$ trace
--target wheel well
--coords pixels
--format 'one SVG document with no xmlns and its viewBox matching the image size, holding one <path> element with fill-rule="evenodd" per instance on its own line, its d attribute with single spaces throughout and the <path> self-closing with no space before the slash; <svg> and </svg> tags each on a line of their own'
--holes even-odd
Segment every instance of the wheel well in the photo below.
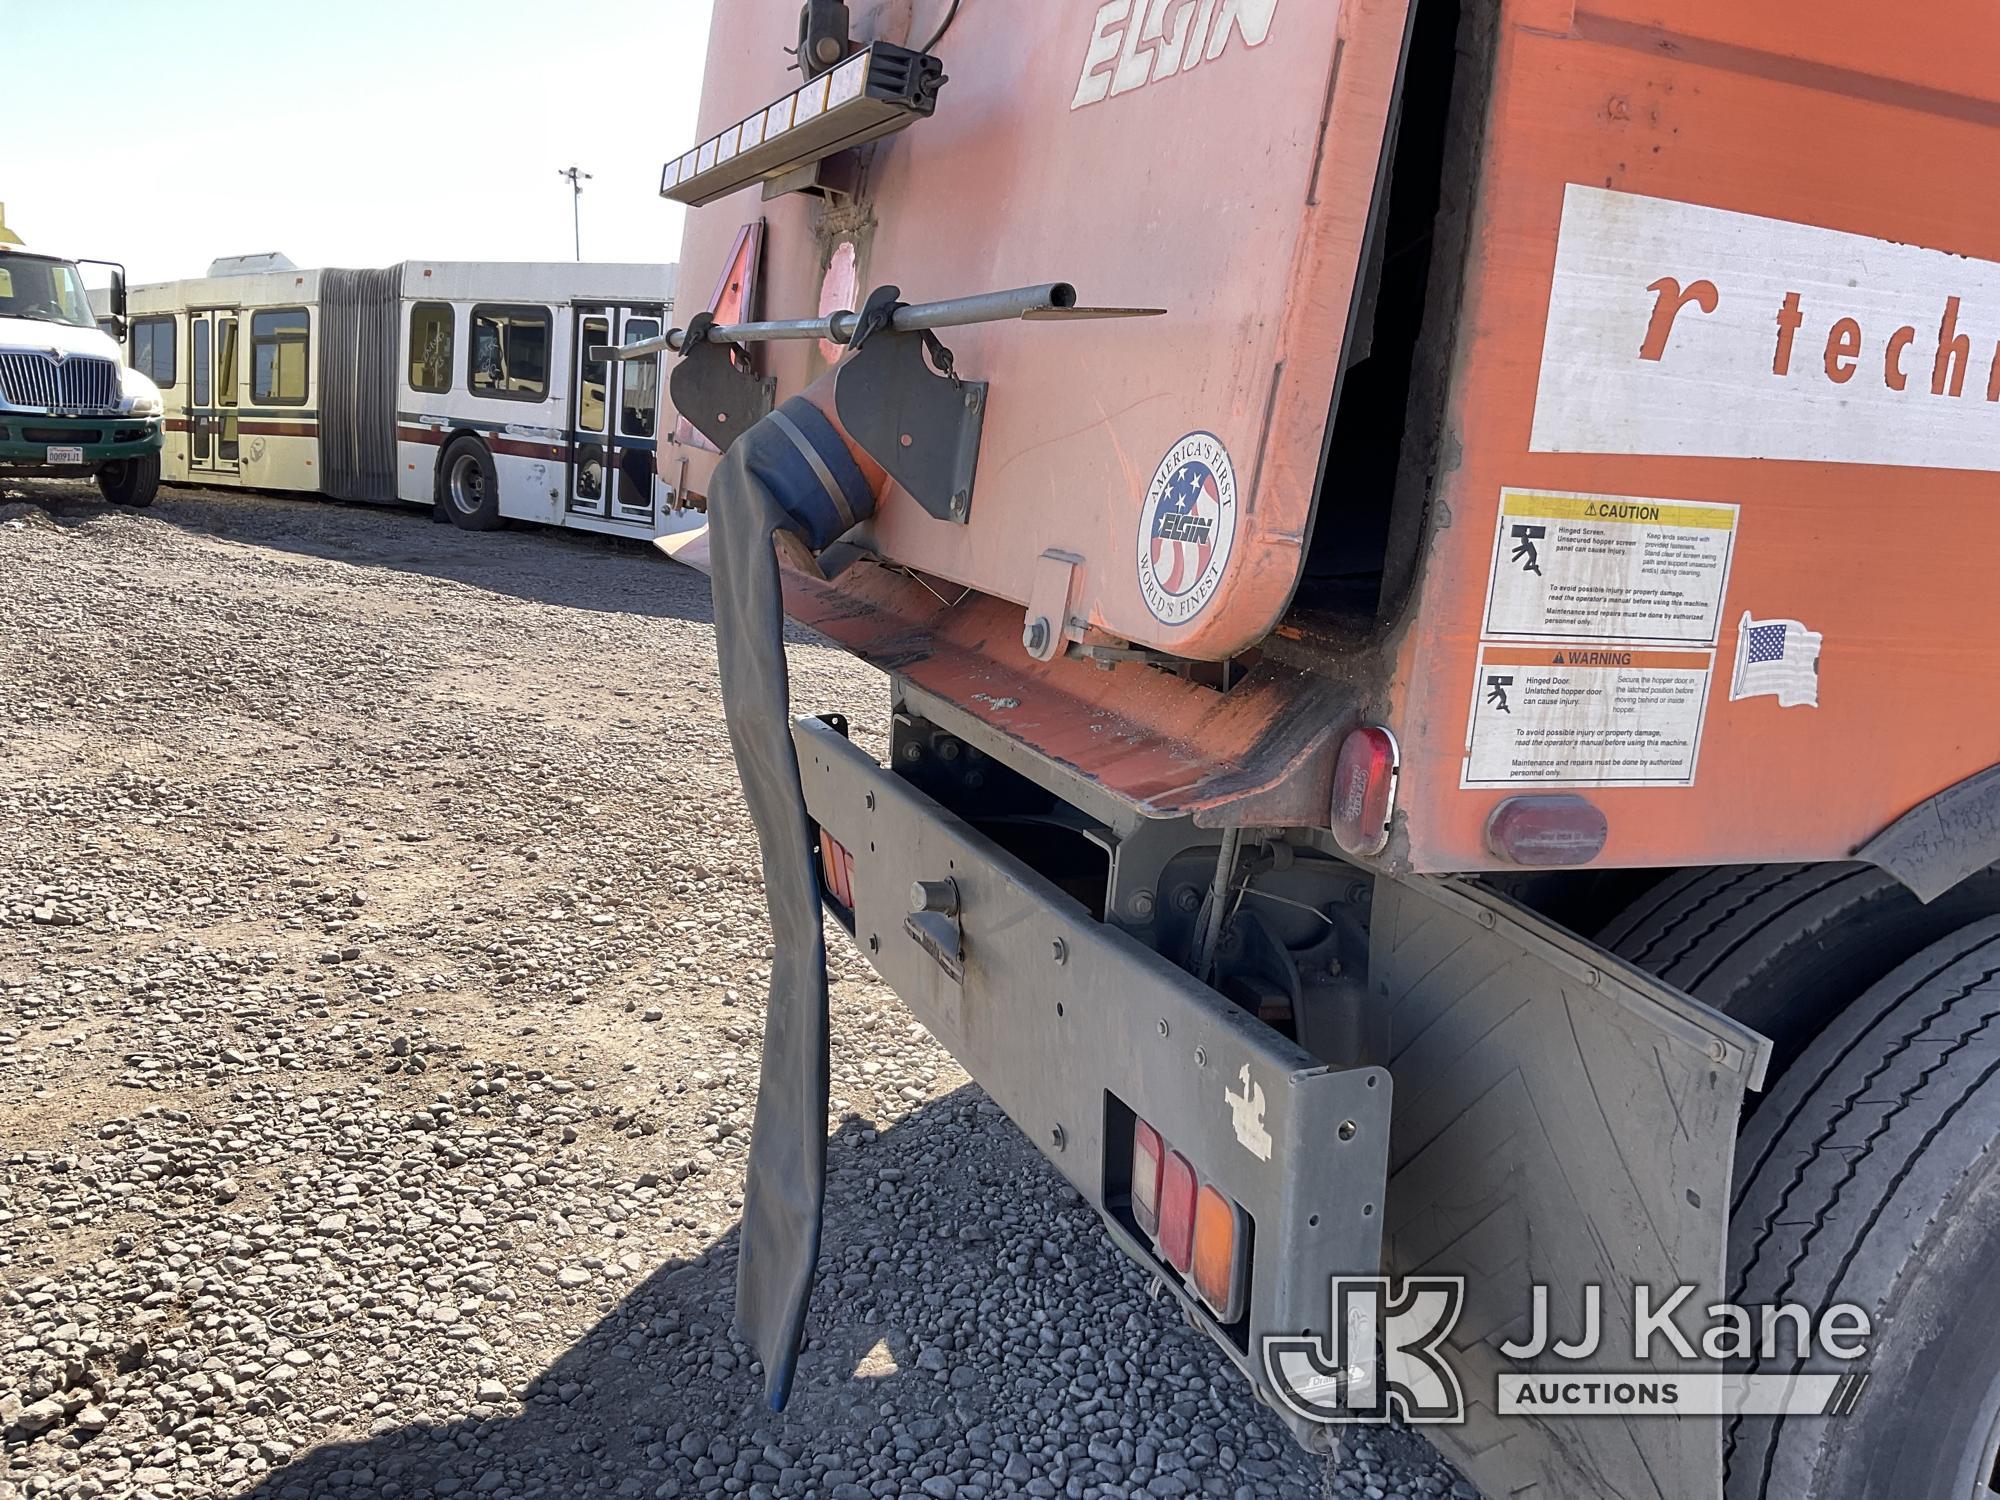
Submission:
<svg viewBox="0 0 2000 1500">
<path fill-rule="evenodd" d="M 433 502 L 439 503 L 443 501 L 444 467 L 445 456 L 461 438 L 470 438 L 486 451 L 490 463 L 491 451 L 482 435 L 474 429 L 460 427 L 448 430 L 440 444 L 433 468 Z"/>
<path fill-rule="evenodd" d="M 2000 913 L 2000 869 L 1981 870 L 1928 904 L 1886 871 L 1863 862 L 1828 861 L 1704 867 L 1671 872 L 1643 891 L 1596 933 L 1596 941 L 1611 953 L 1769 1037 L 1773 1048 L 1768 1077 L 1773 1083 L 1866 989 L 1923 948 L 1974 922 Z"/>
<path fill-rule="evenodd" d="M 1554 871 L 1527 873 L 1488 874 L 1480 881 L 1540 915 L 1586 938 L 1595 937 L 1648 891 L 1685 871 L 1676 867 Z"/>
</svg>

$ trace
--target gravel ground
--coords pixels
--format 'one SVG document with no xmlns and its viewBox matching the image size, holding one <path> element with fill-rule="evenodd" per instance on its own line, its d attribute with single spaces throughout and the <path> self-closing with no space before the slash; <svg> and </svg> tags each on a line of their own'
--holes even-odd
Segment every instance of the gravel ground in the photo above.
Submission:
<svg viewBox="0 0 2000 1500">
<path fill-rule="evenodd" d="M 1424 1446 L 1393 1432 L 1371 1433 L 1335 1467 L 1308 1458 L 1103 1236 L 1093 1216 L 835 933 L 830 1217 L 808 1348 L 791 1408 L 774 1417 L 728 1320 L 768 947 L 752 834 L 740 803 L 713 679 L 707 583 L 635 544 L 527 530 L 470 538 L 413 512 L 170 490 L 149 513 L 113 512 L 79 486 L 16 483 L 0 495 L 0 1497 L 832 1496 L 1471 1495 Z M 882 679 L 802 635 L 792 658 L 799 704 L 844 708 L 865 742 L 887 733 Z"/>
</svg>

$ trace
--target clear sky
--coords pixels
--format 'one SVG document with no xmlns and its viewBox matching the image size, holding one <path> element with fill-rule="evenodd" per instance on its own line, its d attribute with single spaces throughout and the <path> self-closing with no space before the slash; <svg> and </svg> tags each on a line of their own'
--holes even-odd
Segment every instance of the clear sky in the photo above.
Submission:
<svg viewBox="0 0 2000 1500">
<path fill-rule="evenodd" d="M 572 193 L 558 171 L 574 163 L 592 173 L 581 202 L 583 255 L 590 260 L 676 260 L 683 210 L 657 196 L 661 164 L 693 143 L 711 0 L 341 0 L 321 6 L 270 0 L 96 0 L 69 4 L 0 0 L 0 100 L 5 100 L 8 145 L 0 154 L 0 195 L 9 225 L 33 248 L 124 262 L 135 283 L 200 275 L 217 255 L 279 250 L 300 266 L 384 266 L 406 258 L 485 260 L 570 259 Z"/>
</svg>

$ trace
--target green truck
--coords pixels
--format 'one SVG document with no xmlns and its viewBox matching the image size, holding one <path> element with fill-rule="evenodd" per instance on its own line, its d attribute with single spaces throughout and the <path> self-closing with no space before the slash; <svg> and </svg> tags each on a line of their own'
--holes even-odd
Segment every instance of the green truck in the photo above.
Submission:
<svg viewBox="0 0 2000 1500">
<path fill-rule="evenodd" d="M 6 226 L 0 206 L 0 474 L 95 478 L 104 497 L 117 505 L 150 505 L 159 483 L 163 427 L 162 397 L 154 382 L 125 363 L 121 353 L 125 320 L 125 282 L 122 268 L 105 262 L 112 274 L 107 314 L 101 325 L 77 261 L 30 251 Z"/>
</svg>

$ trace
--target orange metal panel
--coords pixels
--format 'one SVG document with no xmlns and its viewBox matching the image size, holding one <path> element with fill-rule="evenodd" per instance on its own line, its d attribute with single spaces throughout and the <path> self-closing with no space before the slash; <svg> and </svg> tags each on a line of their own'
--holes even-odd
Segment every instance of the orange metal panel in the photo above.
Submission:
<svg viewBox="0 0 2000 1500">
<path fill-rule="evenodd" d="M 960 372 L 992 383 L 969 526 L 934 521 L 902 493 L 891 494 L 872 526 L 872 542 L 900 562 L 1025 606 L 1040 553 L 1055 547 L 1082 557 L 1074 599 L 1079 616 L 1115 636 L 1195 658 L 1222 659 L 1266 636 L 1289 602 L 1305 544 L 1319 459 L 1407 14 L 1406 0 L 1108 0 L 966 5 L 939 50 L 950 72 L 934 117 L 871 148 L 865 208 L 842 211 L 794 194 L 762 205 L 751 189 L 691 213 L 681 256 L 683 285 L 708 286 L 745 220 L 769 215 L 762 316 L 814 316 L 828 265 L 851 243 L 859 289 L 894 282 L 914 302 L 1065 278 L 1091 303 L 1162 306 L 1166 318 L 1076 325 L 993 325 L 948 333 Z M 1233 541 L 1193 554 L 1186 586 L 1161 617 L 1141 590 L 1141 512 L 1160 466 L 1190 434 L 1213 434 L 1225 451 L 1236 494 Z M 796 83 L 779 48 L 791 41 L 792 6 L 735 4 L 715 8 L 701 118 L 703 133 L 719 131 Z M 798 342 L 760 352 L 783 400 L 825 368 L 818 345 Z M 857 37 L 909 40 L 909 6 L 855 7 Z M 690 479 L 699 491 L 712 461 L 695 454 Z"/>
<path fill-rule="evenodd" d="M 1463 788 L 1476 703 L 1488 704 L 1479 662 L 1485 615 L 1503 489 L 1706 503 L 1738 508 L 1690 785 L 1586 789 L 1609 818 L 1608 865 L 1841 857 L 1918 801 L 2000 759 L 2000 709 L 1988 688 L 2000 663 L 2000 597 L 1991 576 L 2000 547 L 2000 264 L 2000 213 L 1964 174 L 2000 149 L 2000 25 L 1990 7 L 1960 0 L 1909 9 L 1863 3 L 1742 5 L 1736 0 L 1594 0 L 1564 36 L 1529 28 L 1515 5 L 1501 41 L 1450 424 L 1462 455 L 1437 497 L 1450 523 L 1435 533 L 1397 664 L 1394 724 L 1402 736 L 1409 859 L 1428 870 L 1491 867 L 1482 827 L 1506 787 Z M 1746 617 L 1799 623 L 1820 637 L 1816 707 L 1770 695 L 1731 697 Z"/>
<path fill-rule="evenodd" d="M 1902 14 L 1856 0 L 1747 6 L 1732 0 L 1503 0 L 1433 519 L 1411 604 L 1390 639 L 1391 689 L 1378 691 L 1379 645 L 1280 620 L 1298 568 L 1407 7 L 1404 0 L 1110 0 L 1098 5 L 966 6 L 942 49 L 952 76 L 935 117 L 875 147 L 861 210 L 742 193 L 692 214 L 682 258 L 686 285 L 713 281 L 745 221 L 769 216 L 761 316 L 820 310 L 823 269 L 851 254 L 858 288 L 896 281 L 913 301 L 1067 277 L 1092 301 L 1165 305 L 1164 319 L 1073 327 L 995 326 L 950 334 L 962 371 L 994 382 L 970 527 L 937 522 L 894 493 L 866 541 L 897 562 L 981 591 L 956 611 L 932 610 L 916 584 L 864 564 L 830 585 L 796 579 L 792 609 L 852 647 L 1152 812 L 1282 821 L 1316 804 L 1334 738 L 1363 704 L 1383 711 L 1405 751 L 1397 857 L 1428 872 L 1496 867 L 1483 833 L 1493 807 L 1516 792 L 1578 788 L 1608 814 L 1608 865 L 1841 857 L 1925 798 L 2000 759 L 2000 711 L 1990 700 L 1999 601 L 1986 576 L 2000 537 L 2000 218 L 1963 175 L 2000 145 L 2000 23 L 1967 0 Z M 1615 626 L 1521 638 L 1524 584 L 1502 530 L 1504 502 L 1546 519 L 1597 501 L 1656 508 L 1647 546 L 1696 581 L 1649 626 L 1637 601 Z M 1207 603 L 1177 625 L 1158 620 L 1141 593 L 1139 520 L 1160 459 L 1191 432 L 1212 433 L 1230 453 L 1242 507 L 1232 555 Z M 1199 658 L 1266 643 L 1268 665 L 1225 695 L 1137 667 L 1033 666 L 1016 645 L 1020 613 L 1047 548 L 1082 556 L 1073 598 L 1104 633 Z M 715 17 L 702 124 L 719 129 L 780 91 L 788 14 L 735 5 Z M 1741 675 L 1751 653 L 1817 652 L 1805 698 Z M 785 395 L 825 367 L 809 342 L 761 351 Z M 1218 27 L 1237 21 L 1192 70 L 1166 61 L 1176 26 Z M 907 36 L 909 6 L 861 13 L 860 35 Z M 1564 696 L 1603 708 L 1563 719 L 1536 718 Z"/>
<path fill-rule="evenodd" d="M 1038 663 L 1019 648 L 1019 612 L 1006 602 L 960 590 L 955 596 L 908 572 L 861 565 L 832 583 L 789 566 L 784 572 L 785 611 L 858 655 L 1025 746 L 1049 765 L 1080 774 L 1149 817 L 1191 816 L 1204 827 L 1254 822 L 1311 827 L 1327 819 L 1337 733 L 1354 715 L 1353 689 L 1274 659 L 1255 667 L 1227 693 L 1128 661 L 1108 668 L 1072 656 Z M 709 561 L 705 531 L 663 541 L 679 562 L 707 571 Z"/>
</svg>

